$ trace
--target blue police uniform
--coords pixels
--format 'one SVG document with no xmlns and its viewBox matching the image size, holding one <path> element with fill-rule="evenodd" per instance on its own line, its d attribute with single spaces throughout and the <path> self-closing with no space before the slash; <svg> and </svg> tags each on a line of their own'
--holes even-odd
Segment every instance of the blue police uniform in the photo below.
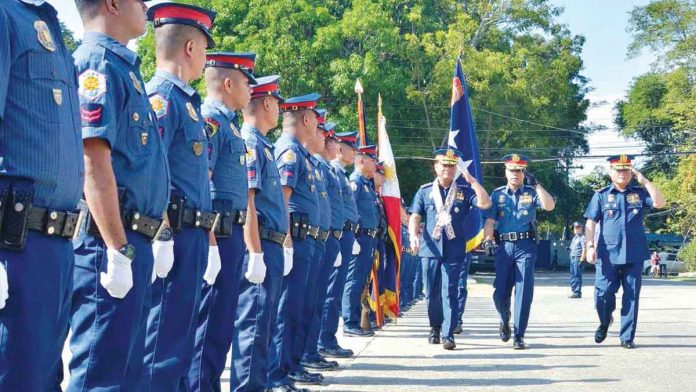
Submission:
<svg viewBox="0 0 696 392">
<path fill-rule="evenodd" d="M 581 296 L 582 286 L 582 279 L 583 265 L 581 261 L 581 257 L 583 252 L 585 239 L 584 235 L 575 235 L 570 244 L 570 262 L 569 266 L 571 291 L 574 295 Z"/>
<path fill-rule="evenodd" d="M 291 228 L 306 226 L 306 238 L 293 237 L 293 268 L 283 281 L 276 325 L 274 329 L 269 360 L 269 386 L 276 387 L 290 384 L 289 376 L 301 371 L 301 361 L 306 331 L 302 331 L 307 288 L 311 271 L 316 271 L 317 261 L 314 256 L 316 248 L 316 239 L 319 228 L 319 198 L 314 168 L 310 160 L 311 156 L 295 137 L 284 132 L 275 143 L 276 162 L 280 175 L 281 185 L 291 188 L 292 193 L 288 202 Z M 281 110 L 314 110 L 319 97 L 318 93 L 288 99 L 281 106 Z"/>
<path fill-rule="evenodd" d="M 4 239 L 24 247 L 16 251 L 0 249 L 0 259 L 7 273 L 9 297 L 0 314 L 0 391 L 36 391 L 56 389 L 63 343 L 68 330 L 74 256 L 70 240 L 78 215 L 74 212 L 82 192 L 84 173 L 76 73 L 70 54 L 64 44 L 56 10 L 48 3 L 35 5 L 16 0 L 0 2 L 0 149 L 0 191 L 3 201 L 15 206 L 12 224 L 8 209 L 4 210 L 3 231 L 21 234 L 28 225 L 24 244 L 15 236 Z M 22 225 L 15 222 L 24 214 L 28 214 L 43 223 Z"/>
<path fill-rule="evenodd" d="M 536 211 L 540 206 L 540 201 L 534 188 L 530 186 L 523 186 L 516 190 L 504 186 L 495 189 L 491 195 L 492 207 L 484 212 L 484 218 L 496 220 L 496 229 L 499 234 L 505 234 L 518 233 L 512 237 L 516 239 L 503 240 L 495 256 L 496 275 L 494 281 L 494 302 L 503 324 L 507 325 L 510 318 L 512 288 L 515 287 L 515 303 L 514 336 L 519 337 L 524 337 L 528 322 L 533 295 L 534 279 L 534 269 L 537 253 L 537 246 L 534 238 L 519 233 L 528 233 L 534 230 L 533 223 L 536 219 Z"/>
<path fill-rule="evenodd" d="M 460 272 L 465 260 L 466 247 L 465 226 L 465 219 L 471 208 L 476 206 L 477 202 L 475 194 L 470 185 L 462 177 L 458 177 L 446 190 L 437 181 L 423 185 L 416 194 L 409 212 L 420 215 L 424 220 L 425 225 L 419 251 L 422 262 L 428 313 L 431 328 L 440 328 L 443 338 L 453 338 L 453 333 L 458 315 L 458 291 Z M 448 236 L 446 228 L 442 226 L 437 226 L 438 208 L 436 201 L 437 195 L 433 192 L 438 192 L 440 199 L 443 203 L 441 210 L 446 210 L 449 192 L 454 192 L 449 211 L 454 237 Z M 440 238 L 435 238 L 436 229 L 440 230 Z"/>
<path fill-rule="evenodd" d="M 643 222 L 646 211 L 653 207 L 653 201 L 645 188 L 630 186 L 623 191 L 617 189 L 613 184 L 595 193 L 584 214 L 586 218 L 598 222 L 601 226 L 596 247 L 596 255 L 595 306 L 602 326 L 608 327 L 612 319 L 612 314 L 616 307 L 615 295 L 619 287 L 623 288 L 620 338 L 621 342 L 633 342 L 637 325 L 638 307 L 642 278 L 643 261 L 649 258 L 649 250 Z"/>
<path fill-rule="evenodd" d="M 202 281 L 201 298 L 194 349 L 195 354 L 189 374 L 190 390 L 195 391 L 207 391 L 220 390 L 220 378 L 225 368 L 227 354 L 231 346 L 238 298 L 238 291 L 245 249 L 243 227 L 240 223 L 246 213 L 248 198 L 247 180 L 246 157 L 246 147 L 236 123 L 235 113 L 221 102 L 207 97 L 200 109 L 206 123 L 209 142 L 209 163 L 212 174 L 210 184 L 213 207 L 221 216 L 216 235 L 218 249 L 221 260 L 221 269 L 213 285 Z"/>
<path fill-rule="evenodd" d="M 246 166 L 247 170 L 248 188 L 255 190 L 254 203 L 261 233 L 277 233 L 276 239 L 261 236 L 261 244 L 267 271 L 263 284 L 254 284 L 240 275 L 239 296 L 232 345 L 231 391 L 245 391 L 249 392 L 263 390 L 268 387 L 269 355 L 269 347 L 278 312 L 283 276 L 283 251 L 281 246 L 288 227 L 288 219 L 278 170 L 275 162 L 274 147 L 260 131 L 245 122 L 241 131 L 247 150 Z M 269 86 L 276 92 L 278 77 L 258 78 L 259 86 L 252 89 L 253 93 L 252 97 L 256 96 L 256 90 Z M 246 252 L 242 269 L 246 271 L 250 256 Z"/>
<path fill-rule="evenodd" d="M 359 254 L 350 256 L 342 304 L 342 311 L 344 323 L 344 331 L 360 330 L 361 306 L 360 299 L 370 272 L 373 261 L 374 249 L 376 244 L 375 237 L 379 218 L 377 208 L 377 195 L 370 180 L 362 175 L 355 172 L 351 175 L 351 185 L 360 219 L 361 234 L 357 237 L 360 248 Z"/>
<path fill-rule="evenodd" d="M 165 151 L 139 70 L 140 60 L 136 54 L 110 37 L 98 32 L 87 32 L 74 56 L 78 74 L 83 139 L 98 138 L 107 142 L 111 149 L 112 166 L 117 186 L 121 188 L 120 207 L 122 216 L 131 217 L 137 213 L 160 222 L 169 200 L 169 169 Z M 124 381 L 126 369 L 143 361 L 142 350 L 147 314 L 143 309 L 150 304 L 146 299 L 153 268 L 152 237 L 133 230 L 131 225 L 124 223 L 127 241 L 135 247 L 135 258 L 132 263 L 133 288 L 124 299 L 115 299 L 99 284 L 95 284 L 107 261 L 106 245 L 100 236 L 83 231 L 74 244 L 76 254 L 71 317 L 71 352 L 69 392 L 93 388 L 118 389 Z"/>
</svg>

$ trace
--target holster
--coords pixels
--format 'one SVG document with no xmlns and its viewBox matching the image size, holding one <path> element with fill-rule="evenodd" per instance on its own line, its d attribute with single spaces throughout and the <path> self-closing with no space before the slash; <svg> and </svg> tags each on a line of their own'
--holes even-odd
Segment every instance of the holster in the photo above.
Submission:
<svg viewBox="0 0 696 392">
<path fill-rule="evenodd" d="M 0 218 L 0 248 L 15 251 L 23 251 L 26 242 L 28 227 L 27 223 L 32 206 L 34 191 L 33 181 L 25 179 L 18 179 L 14 181 L 2 181 L 2 189 L 0 189 L 0 200 L 2 200 L 2 205 L 0 209 L 2 213 L 2 218 Z"/>
<path fill-rule="evenodd" d="M 291 235 L 292 239 L 297 240 L 304 240 L 307 236 L 309 228 L 308 219 L 308 214 L 294 212 L 290 213 Z"/>
<path fill-rule="evenodd" d="M 536 244 L 538 245 L 540 240 L 540 238 L 538 228 L 538 222 L 539 221 L 535 220 L 531 222 L 532 230 L 534 233 L 534 239 Z"/>
<path fill-rule="evenodd" d="M 167 211 L 169 222 L 170 227 L 173 231 L 177 232 L 181 230 L 184 222 L 183 221 L 184 209 L 186 198 L 183 194 L 177 193 L 172 193 L 168 207 Z"/>
</svg>

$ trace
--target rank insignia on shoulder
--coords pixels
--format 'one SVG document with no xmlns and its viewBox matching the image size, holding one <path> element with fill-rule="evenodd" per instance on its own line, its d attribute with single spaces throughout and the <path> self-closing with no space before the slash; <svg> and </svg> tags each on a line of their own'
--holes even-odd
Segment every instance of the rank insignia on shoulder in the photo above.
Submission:
<svg viewBox="0 0 696 392">
<path fill-rule="evenodd" d="M 89 69 L 80 74 L 78 80 L 79 86 L 78 93 L 85 98 L 91 100 L 95 100 L 102 96 L 107 91 L 105 74 Z"/>
<path fill-rule="evenodd" d="M 34 27 L 37 33 L 38 40 L 43 47 L 47 50 L 51 52 L 55 51 L 56 47 L 54 42 L 50 31 L 46 23 L 42 20 L 38 20 L 34 22 Z"/>
<path fill-rule="evenodd" d="M 199 141 L 197 141 L 193 143 L 192 148 L 193 151 L 196 156 L 201 156 L 203 151 L 203 143 Z"/>
<path fill-rule="evenodd" d="M 265 148 L 264 151 L 266 158 L 271 161 L 274 161 L 274 158 L 272 153 L 269 148 Z"/>
<path fill-rule="evenodd" d="M 282 154 L 281 159 L 283 163 L 287 164 L 291 164 L 295 162 L 297 157 L 295 153 L 291 150 L 288 150 Z"/>
<path fill-rule="evenodd" d="M 167 114 L 168 108 L 168 101 L 163 97 L 159 94 L 155 94 L 149 98 L 150 103 L 153 110 L 158 118 L 160 118 Z"/>
<path fill-rule="evenodd" d="M 134 87 L 138 93 L 142 95 L 144 92 L 143 87 L 141 82 L 137 77 L 133 71 L 129 72 L 129 76 Z"/>
<path fill-rule="evenodd" d="M 98 127 L 102 125 L 103 105 L 95 103 L 83 103 L 80 107 L 80 113 L 83 126 L 89 126 Z"/>
<path fill-rule="evenodd" d="M 213 138 L 218 132 L 220 123 L 213 118 L 205 118 L 204 120 L 206 124 L 206 129 L 208 137 L 209 138 Z"/>
<path fill-rule="evenodd" d="M 194 121 L 198 121 L 199 119 L 198 115 L 196 112 L 196 111 L 191 103 L 192 102 L 186 102 L 186 107 L 189 117 Z"/>
</svg>

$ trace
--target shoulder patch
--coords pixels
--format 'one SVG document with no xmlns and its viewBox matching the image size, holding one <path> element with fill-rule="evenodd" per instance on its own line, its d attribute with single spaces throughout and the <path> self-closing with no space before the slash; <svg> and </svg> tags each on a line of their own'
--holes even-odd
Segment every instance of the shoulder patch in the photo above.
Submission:
<svg viewBox="0 0 696 392">
<path fill-rule="evenodd" d="M 281 159 L 283 163 L 287 164 L 291 164 L 296 162 L 297 158 L 297 155 L 291 150 L 287 150 L 281 155 Z"/>
<path fill-rule="evenodd" d="M 218 121 L 213 118 L 207 117 L 209 118 L 205 118 L 206 128 L 208 138 L 212 138 L 218 133 L 220 125 Z"/>
<path fill-rule="evenodd" d="M 256 150 L 253 146 L 249 146 L 247 147 L 246 156 L 246 162 L 247 166 L 249 166 L 253 164 L 256 160 L 257 159 Z"/>
<path fill-rule="evenodd" d="M 168 106 L 169 102 L 165 98 L 159 94 L 155 94 L 149 98 L 150 103 L 153 110 L 158 118 L 160 118 L 167 114 L 168 110 Z"/>
<path fill-rule="evenodd" d="M 106 75 L 91 69 L 88 69 L 81 74 L 78 79 L 79 85 L 78 94 L 89 100 L 95 100 L 107 92 L 106 83 Z"/>
</svg>

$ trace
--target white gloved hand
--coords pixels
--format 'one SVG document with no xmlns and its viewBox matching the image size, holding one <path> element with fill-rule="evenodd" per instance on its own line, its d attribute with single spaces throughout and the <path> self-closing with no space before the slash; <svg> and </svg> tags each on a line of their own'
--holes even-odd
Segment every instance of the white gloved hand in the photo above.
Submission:
<svg viewBox="0 0 696 392">
<path fill-rule="evenodd" d="M 342 254 L 339 252 L 337 255 L 337 256 L 333 265 L 335 267 L 340 267 L 342 263 Z"/>
<path fill-rule="evenodd" d="M 9 297 L 9 286 L 7 273 L 3 263 L 0 261 L 0 309 L 2 309 L 6 306 L 6 302 Z"/>
<path fill-rule="evenodd" d="M 291 271 L 293 267 L 293 261 L 294 249 L 292 248 L 283 248 L 284 254 L 284 267 L 283 276 L 287 276 Z"/>
<path fill-rule="evenodd" d="M 262 283 L 265 279 L 266 271 L 266 266 L 264 260 L 264 253 L 249 253 L 249 260 L 245 276 L 247 280 L 254 284 L 258 284 Z"/>
<path fill-rule="evenodd" d="M 100 273 L 100 283 L 112 297 L 121 299 L 124 298 L 133 286 L 133 280 L 131 266 L 131 260 L 117 250 L 111 249 L 107 249 L 107 258 L 106 273 Z"/>
<path fill-rule="evenodd" d="M 173 239 L 168 241 L 155 241 L 153 244 L 153 249 L 154 265 L 152 279 L 153 283 L 156 277 L 162 278 L 166 278 L 173 267 L 174 259 L 174 243 Z"/>
<path fill-rule="evenodd" d="M 353 255 L 357 255 L 360 253 L 361 247 L 358 241 L 356 240 L 354 240 L 353 248 L 352 249 L 352 253 Z"/>
<path fill-rule="evenodd" d="M 203 276 L 204 280 L 210 285 L 214 284 L 219 273 L 221 269 L 221 259 L 218 246 L 210 246 L 209 249 L 207 266 Z"/>
</svg>

